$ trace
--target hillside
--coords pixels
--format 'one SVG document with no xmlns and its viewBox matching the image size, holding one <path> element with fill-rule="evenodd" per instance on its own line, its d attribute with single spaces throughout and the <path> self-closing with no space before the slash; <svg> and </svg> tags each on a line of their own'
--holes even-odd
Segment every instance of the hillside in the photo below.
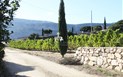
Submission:
<svg viewBox="0 0 123 77">
<path fill-rule="evenodd" d="M 29 35 L 33 33 L 37 33 L 41 35 L 41 32 L 42 28 L 45 29 L 52 29 L 53 31 L 52 35 L 56 35 L 58 31 L 58 24 L 53 22 L 45 21 L 30 20 L 20 19 L 14 19 L 13 24 L 15 25 L 8 28 L 9 30 L 15 32 L 9 36 L 13 39 L 16 39 L 29 36 Z M 78 33 L 81 31 L 79 31 L 82 26 L 89 26 L 90 24 L 91 23 L 87 23 L 83 24 L 68 24 L 67 26 L 69 31 L 70 30 L 71 30 L 73 26 L 74 28 L 74 33 Z M 102 25 L 104 24 L 102 23 L 93 23 L 92 25 L 94 26 L 99 24 Z M 108 24 L 108 26 L 110 25 L 112 24 Z"/>
</svg>

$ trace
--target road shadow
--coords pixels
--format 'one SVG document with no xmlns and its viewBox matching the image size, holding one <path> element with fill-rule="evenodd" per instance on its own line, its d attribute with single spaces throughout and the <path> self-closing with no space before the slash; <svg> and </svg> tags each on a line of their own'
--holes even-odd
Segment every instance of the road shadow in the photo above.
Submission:
<svg viewBox="0 0 123 77">
<path fill-rule="evenodd" d="M 13 63 L 5 61 L 4 62 L 5 68 L 8 73 L 6 77 L 27 77 L 29 76 L 17 75 L 15 74 L 22 72 L 30 71 L 34 70 L 34 67 L 32 66 L 26 66 Z"/>
</svg>

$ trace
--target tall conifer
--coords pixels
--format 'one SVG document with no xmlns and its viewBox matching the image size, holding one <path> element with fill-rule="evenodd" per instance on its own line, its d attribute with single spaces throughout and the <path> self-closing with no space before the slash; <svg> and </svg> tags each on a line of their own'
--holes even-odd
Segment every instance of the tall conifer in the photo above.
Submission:
<svg viewBox="0 0 123 77">
<path fill-rule="evenodd" d="M 58 23 L 59 27 L 59 32 L 60 36 L 64 39 L 63 40 L 59 42 L 60 52 L 63 58 L 64 56 L 67 51 L 68 46 L 67 41 L 67 27 L 66 23 L 65 14 L 64 2 L 65 1 L 61 0 L 59 10 L 59 22 L 58 20 L 59 24 Z"/>
</svg>

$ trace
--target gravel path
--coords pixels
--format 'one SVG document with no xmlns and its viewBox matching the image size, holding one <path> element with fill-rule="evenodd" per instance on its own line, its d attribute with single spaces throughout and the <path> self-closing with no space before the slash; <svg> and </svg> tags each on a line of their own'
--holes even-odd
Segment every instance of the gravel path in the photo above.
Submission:
<svg viewBox="0 0 123 77">
<path fill-rule="evenodd" d="M 49 61 L 40 57 L 35 56 L 20 52 L 21 51 L 23 50 L 9 49 L 11 48 L 5 48 L 6 55 L 5 56 L 4 60 L 6 61 L 6 65 L 11 74 L 15 75 L 19 75 L 15 77 L 98 77 L 100 76 L 90 75 L 86 73 L 81 71 L 81 72 L 72 68 L 69 68 L 59 64 Z"/>
</svg>

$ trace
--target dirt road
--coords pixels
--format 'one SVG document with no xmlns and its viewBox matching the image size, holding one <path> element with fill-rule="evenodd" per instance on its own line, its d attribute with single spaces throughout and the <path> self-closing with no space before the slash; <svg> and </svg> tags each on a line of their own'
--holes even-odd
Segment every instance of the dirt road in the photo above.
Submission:
<svg viewBox="0 0 123 77">
<path fill-rule="evenodd" d="M 16 75 L 18 75 L 18 77 L 97 77 L 99 76 L 92 75 L 86 74 L 88 73 L 78 71 L 74 69 L 66 67 L 62 65 L 46 60 L 40 57 L 34 56 L 21 52 L 22 51 L 24 50 L 13 49 L 9 48 L 5 48 L 6 55 L 5 56 L 4 60 L 6 61 L 6 65 L 9 70 L 11 74 Z"/>
</svg>

